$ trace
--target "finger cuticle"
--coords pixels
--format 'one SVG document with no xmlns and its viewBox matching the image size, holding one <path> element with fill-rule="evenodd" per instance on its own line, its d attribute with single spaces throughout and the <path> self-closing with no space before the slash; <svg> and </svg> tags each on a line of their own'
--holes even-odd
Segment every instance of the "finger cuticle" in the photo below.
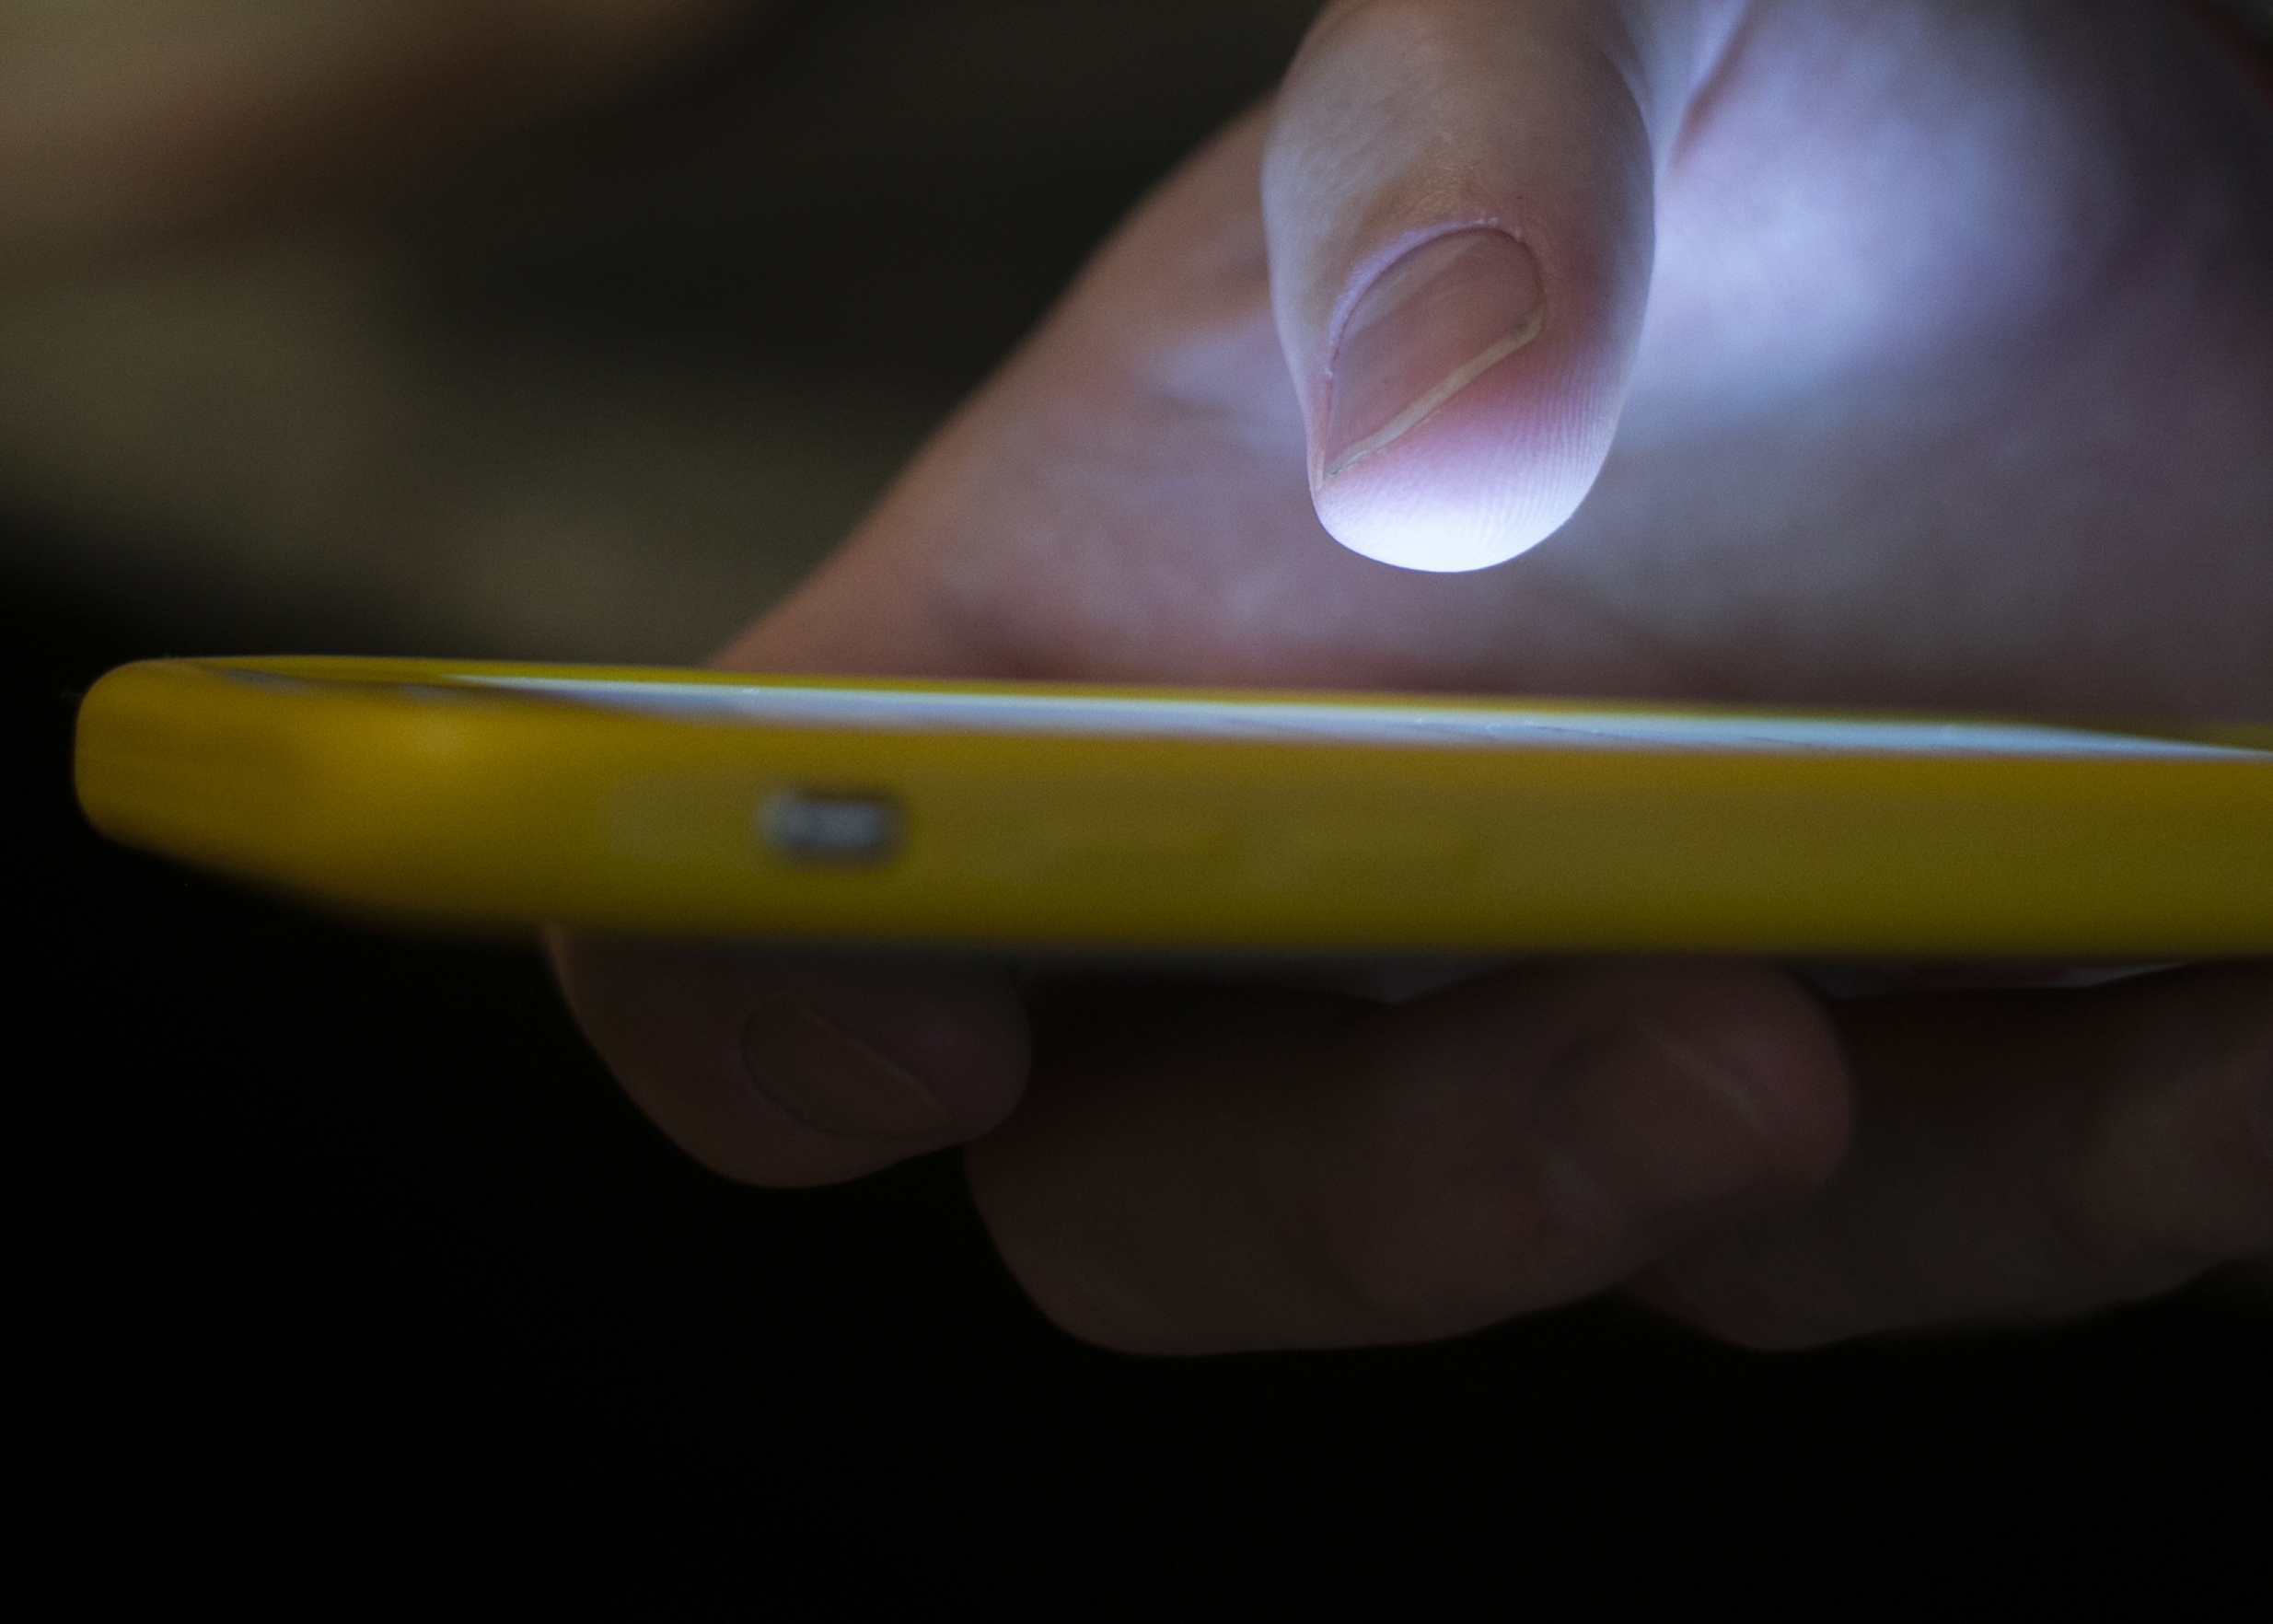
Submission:
<svg viewBox="0 0 2273 1624">
<path fill-rule="evenodd" d="M 773 1104 L 810 1128 L 836 1137 L 885 1139 L 945 1138 L 954 1134 L 957 1120 L 919 1076 L 833 1023 L 802 999 L 785 994 L 764 1001 L 748 1017 L 742 1035 L 743 1056 L 752 1082 Z"/>
</svg>

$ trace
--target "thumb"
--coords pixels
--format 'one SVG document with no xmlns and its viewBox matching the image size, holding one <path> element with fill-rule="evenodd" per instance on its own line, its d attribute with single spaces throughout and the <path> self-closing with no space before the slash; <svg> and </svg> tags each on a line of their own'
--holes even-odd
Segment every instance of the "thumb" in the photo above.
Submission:
<svg viewBox="0 0 2273 1624">
<path fill-rule="evenodd" d="M 1408 568 L 1455 572 L 1500 563 L 1558 529 L 1592 487 L 1616 428 L 1651 274 L 1654 168 L 1694 83 L 1699 30 L 1696 6 L 1559 0 L 1345 0 L 1322 15 L 1289 73 L 1264 160 L 1262 180 L 1275 319 L 1307 423 L 1311 492 L 1323 526 L 1351 550 Z"/>
</svg>

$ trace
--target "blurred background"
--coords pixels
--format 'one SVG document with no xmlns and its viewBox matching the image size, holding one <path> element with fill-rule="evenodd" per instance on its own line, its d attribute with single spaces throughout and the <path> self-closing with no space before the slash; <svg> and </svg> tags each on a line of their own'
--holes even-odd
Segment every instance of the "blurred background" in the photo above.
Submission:
<svg viewBox="0 0 2273 1624">
<path fill-rule="evenodd" d="M 693 663 L 780 594 L 844 533 L 930 426 L 1018 340 L 1118 215 L 1176 159 L 1276 79 L 1315 7 L 1305 0 L 856 0 L 735 8 L 703 0 L 585 0 L 615 23 L 597 36 L 463 38 L 415 0 L 18 5 L 0 32 L 1 169 L 0 189 L 0 505 L 29 520 L 5 564 L 17 577 L 252 629 L 272 647 L 365 643 L 397 652 Z M 200 30 L 235 40 L 238 59 L 206 70 L 248 128 L 234 153 L 189 165 L 157 150 L 106 158 L 103 139 L 169 148 L 188 139 L 141 107 L 157 73 L 101 69 L 143 51 L 189 73 Z M 87 82 L 40 130 L 24 82 L 76 75 Z M 272 80 L 359 84 L 320 114 L 288 105 Z M 484 66 L 502 105 L 468 112 L 461 80 Z M 290 38 L 328 12 L 338 43 Z M 172 117 L 199 127 L 215 114 L 188 97 Z"/>
<path fill-rule="evenodd" d="M 2273 1323 L 2239 1272 L 2080 1326 L 1754 1358 L 1598 1303 L 1441 1347 L 1189 1363 L 1123 1360 L 1069 1343 L 1032 1314 L 993 1259 L 949 1154 L 839 1190 L 776 1193 L 727 1186 L 661 1142 L 583 1049 L 531 952 L 365 934 L 101 844 L 70 802 L 66 754 L 75 696 L 107 666 L 152 654 L 292 650 L 693 662 L 767 605 L 843 534 L 924 434 L 1026 331 L 1112 222 L 1185 151 L 1275 81 L 1310 17 L 1308 0 L 0 0 L 0 551 L 12 734 L 30 747 L 10 803 L 19 1315 L 38 1368 L 17 1406 L 46 1513 L 78 1537 L 277 1513 L 303 1487 L 410 1462 L 428 1487 L 477 1456 L 501 1473 L 594 1471 L 615 1450 L 645 1452 L 644 1484 L 696 1465 L 741 1485 L 713 1509 L 735 1550 L 818 1515 L 868 1533 L 888 1568 L 908 1524 L 975 1514 L 1010 1551 L 1139 1544 L 1155 1578 L 1262 1540 L 1315 1573 L 1424 1551 L 1638 1583 L 1627 1534 L 1683 1526 L 1747 1553 L 1774 1527 L 1827 1549 L 1874 1547 L 1873 1585 L 1925 1584 L 1948 1561 L 2098 1560 L 2097 1530 L 2186 1484 L 2226 1508 L 2264 1464 Z M 2189 1573 L 2248 1549 L 2200 1524 Z"/>
</svg>

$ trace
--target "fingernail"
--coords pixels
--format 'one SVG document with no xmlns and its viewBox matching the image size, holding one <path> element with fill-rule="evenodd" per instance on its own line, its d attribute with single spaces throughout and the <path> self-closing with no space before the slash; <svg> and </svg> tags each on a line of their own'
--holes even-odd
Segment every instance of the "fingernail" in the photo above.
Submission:
<svg viewBox="0 0 2273 1624">
<path fill-rule="evenodd" d="M 1542 294 L 1537 261 L 1525 246 L 1499 230 L 1468 230 L 1432 239 L 1397 261 L 1360 296 L 1340 336 L 1329 376 L 1323 472 L 1328 479 L 1393 444 L 1503 358 L 1526 345 L 1540 330 Z"/>
<path fill-rule="evenodd" d="M 746 1064 L 758 1087 L 790 1114 L 820 1131 L 845 1137 L 898 1138 L 941 1135 L 954 1131 L 955 1120 L 917 1076 L 834 1025 L 803 1001 L 785 995 L 766 1002 L 748 1019 L 742 1037 Z"/>
<path fill-rule="evenodd" d="M 1561 1140 L 1570 1161 L 1602 1197 L 1622 1207 L 1655 1212 L 1681 1211 L 1725 1201 L 1763 1181 L 1772 1172 L 1771 1131 L 1744 1083 L 1709 1057 L 1649 1024 L 1638 1021 L 1612 1028 L 1576 1047 L 1559 1068 Z"/>
</svg>

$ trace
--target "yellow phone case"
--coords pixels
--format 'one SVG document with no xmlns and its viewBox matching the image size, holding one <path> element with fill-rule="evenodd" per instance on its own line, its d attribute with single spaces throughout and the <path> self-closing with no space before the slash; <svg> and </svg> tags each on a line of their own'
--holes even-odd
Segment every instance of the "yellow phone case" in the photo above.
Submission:
<svg viewBox="0 0 2273 1624">
<path fill-rule="evenodd" d="M 77 724 L 76 789 L 91 822 L 115 840 L 353 911 L 416 922 L 492 925 L 544 922 L 667 935 L 1079 949 L 1584 951 L 1683 950 L 1794 955 L 2174 957 L 2273 952 L 2273 726 L 2108 732 L 2025 722 L 1506 700 L 773 678 L 705 671 L 316 657 L 147 661 L 109 673 L 86 696 Z"/>
</svg>

